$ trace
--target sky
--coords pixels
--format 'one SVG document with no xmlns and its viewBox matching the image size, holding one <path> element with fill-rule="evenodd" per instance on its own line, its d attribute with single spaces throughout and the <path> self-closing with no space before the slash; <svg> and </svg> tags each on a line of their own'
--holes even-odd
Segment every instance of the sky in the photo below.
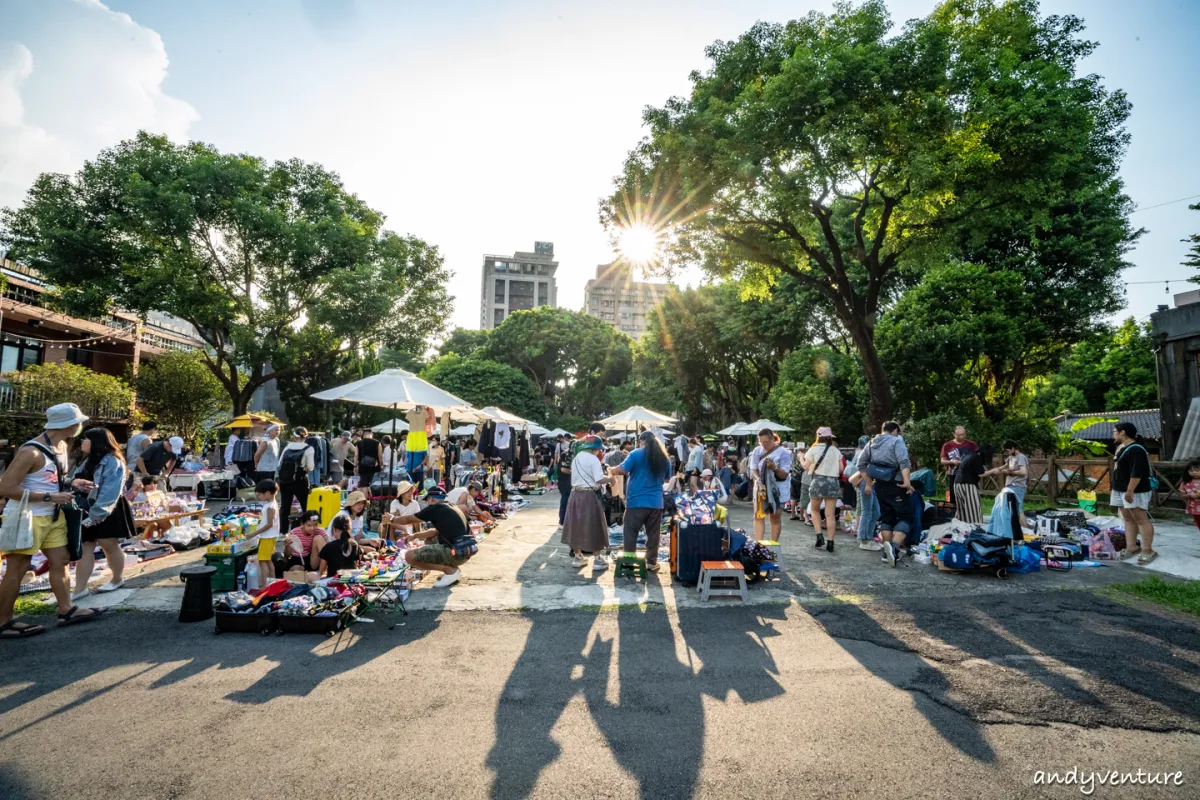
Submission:
<svg viewBox="0 0 1200 800">
<path fill-rule="evenodd" d="M 0 0 L 0 206 L 18 204 L 37 173 L 74 171 L 101 150 L 142 129 L 271 159 L 302 158 L 338 172 L 348 188 L 387 216 L 389 228 L 437 244 L 452 272 L 453 325 L 478 328 L 482 256 L 532 249 L 535 239 L 555 242 L 559 305 L 581 309 L 584 284 L 614 253 L 598 218 L 598 203 L 609 191 L 625 155 L 643 135 L 641 110 L 688 91 L 690 71 L 707 69 L 704 47 L 718 39 L 734 39 L 757 20 L 780 22 L 833 7 L 829 0 L 627 0 L 552 2 L 545 0 L 406 2 L 395 0 Z M 1132 219 L 1147 230 L 1132 254 L 1126 314 L 1143 317 L 1171 299 L 1162 280 L 1188 278 L 1183 237 L 1200 231 L 1200 214 L 1176 199 L 1200 194 L 1200 47 L 1200 3 L 1195 0 L 1043 0 L 1043 12 L 1080 15 L 1099 47 L 1083 67 L 1129 95 L 1131 144 L 1122 169 L 1127 191 L 1141 208 Z M 892 0 L 889 5 L 895 23 L 930 13 L 933 0 Z M 1171 293 L 1192 288 L 1178 282 Z"/>
</svg>

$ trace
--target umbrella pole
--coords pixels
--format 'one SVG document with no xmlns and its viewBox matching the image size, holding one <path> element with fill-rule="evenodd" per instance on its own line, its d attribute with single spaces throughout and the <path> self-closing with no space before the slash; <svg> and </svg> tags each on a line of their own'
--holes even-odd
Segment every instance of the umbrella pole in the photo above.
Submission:
<svg viewBox="0 0 1200 800">
<path fill-rule="evenodd" d="M 394 461 L 398 446 L 396 427 L 396 415 L 398 412 L 398 403 L 393 405 L 392 435 L 392 449 L 389 454 L 389 462 L 388 469 L 389 473 L 388 492 L 390 497 L 393 484 L 394 476 Z"/>
</svg>

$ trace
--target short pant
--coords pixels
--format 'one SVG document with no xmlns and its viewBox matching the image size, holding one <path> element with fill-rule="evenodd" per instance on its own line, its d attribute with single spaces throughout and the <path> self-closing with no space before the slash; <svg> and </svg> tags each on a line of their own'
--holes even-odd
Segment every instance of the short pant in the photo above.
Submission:
<svg viewBox="0 0 1200 800">
<path fill-rule="evenodd" d="M 60 513 L 56 521 L 51 515 L 41 516 L 32 516 L 33 547 L 10 551 L 11 554 L 28 555 L 33 555 L 42 550 L 67 546 L 67 526 L 65 514 Z M 15 508 L 17 502 L 9 500 L 10 504 Z"/>
<path fill-rule="evenodd" d="M 1128 508 L 1148 510 L 1153 492 L 1134 492 L 1132 502 L 1126 502 L 1124 492 L 1113 491 L 1111 494 L 1111 505 L 1116 508 Z"/>
<path fill-rule="evenodd" d="M 271 560 L 276 551 L 276 544 L 278 537 L 274 537 L 268 538 L 260 537 L 258 541 L 257 560 Z"/>
<path fill-rule="evenodd" d="M 810 499 L 826 499 L 833 498 L 840 499 L 842 495 L 841 487 L 839 478 L 831 476 L 824 476 L 816 475 L 811 478 L 811 482 L 809 488 L 809 495 Z"/>
<path fill-rule="evenodd" d="M 440 543 L 432 543 L 417 548 L 412 551 L 412 561 L 448 566 L 457 567 L 469 560 L 470 557 L 461 558 L 454 556 L 450 547 Z"/>
</svg>

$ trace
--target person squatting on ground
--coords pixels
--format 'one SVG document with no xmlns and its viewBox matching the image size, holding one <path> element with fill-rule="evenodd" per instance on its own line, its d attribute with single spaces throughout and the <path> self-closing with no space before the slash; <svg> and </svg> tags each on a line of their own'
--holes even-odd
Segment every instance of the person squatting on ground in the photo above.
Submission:
<svg viewBox="0 0 1200 800">
<path fill-rule="evenodd" d="M 427 571 L 438 571 L 444 574 L 433 585 L 439 588 L 450 587 L 462 578 L 461 566 L 470 560 L 476 549 L 475 541 L 470 537 L 468 522 L 464 514 L 456 507 L 445 503 L 445 493 L 440 487 L 434 487 L 425 494 L 427 506 L 415 514 L 407 514 L 392 518 L 394 526 L 411 526 L 416 531 L 407 537 L 410 541 L 421 540 L 426 542 L 423 546 L 406 551 L 405 558 L 410 567 Z M 425 523 L 432 525 L 430 529 L 420 530 Z"/>
</svg>

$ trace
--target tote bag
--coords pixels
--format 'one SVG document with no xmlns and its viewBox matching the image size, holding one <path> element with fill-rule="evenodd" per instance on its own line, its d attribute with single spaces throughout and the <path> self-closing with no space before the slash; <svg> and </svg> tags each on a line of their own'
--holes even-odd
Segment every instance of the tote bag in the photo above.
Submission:
<svg viewBox="0 0 1200 800">
<path fill-rule="evenodd" d="M 10 501 L 3 518 L 3 523 L 0 527 L 0 553 L 33 548 L 32 515 L 28 508 L 29 491 L 25 489 L 20 500 L 15 503 Z"/>
</svg>

